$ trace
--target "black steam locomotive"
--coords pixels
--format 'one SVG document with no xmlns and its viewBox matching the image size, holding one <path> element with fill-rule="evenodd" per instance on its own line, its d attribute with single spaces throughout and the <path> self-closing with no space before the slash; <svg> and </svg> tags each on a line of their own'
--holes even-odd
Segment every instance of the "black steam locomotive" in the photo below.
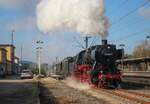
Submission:
<svg viewBox="0 0 150 104">
<path fill-rule="evenodd" d="M 116 62 L 117 59 L 121 59 L 122 55 L 122 50 L 118 49 L 116 49 L 116 46 L 111 44 L 107 44 L 107 40 L 102 40 L 102 45 L 98 45 L 92 46 L 91 47 L 87 49 L 82 51 L 72 58 L 71 64 L 72 63 L 73 63 L 73 67 L 71 67 L 67 66 L 67 70 L 66 73 L 70 73 L 67 75 L 70 75 L 81 82 L 85 83 L 89 83 L 90 85 L 94 85 L 98 87 L 115 87 L 115 88 L 119 86 L 121 81 L 121 74 L 119 70 L 117 69 Z M 63 66 L 64 61 L 62 61 L 58 64 L 60 65 L 59 68 L 56 68 L 57 71 L 58 69 L 60 73 L 62 69 L 64 72 L 65 68 Z M 70 63 L 68 59 L 67 63 L 64 64 L 69 65 L 70 65 Z M 71 69 L 68 69 L 69 68 Z"/>
</svg>

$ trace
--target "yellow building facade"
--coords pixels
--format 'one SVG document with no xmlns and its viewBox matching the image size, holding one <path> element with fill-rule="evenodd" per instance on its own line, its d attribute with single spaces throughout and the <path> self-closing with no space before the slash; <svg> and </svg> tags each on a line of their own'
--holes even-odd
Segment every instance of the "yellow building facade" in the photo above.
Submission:
<svg viewBox="0 0 150 104">
<path fill-rule="evenodd" d="M 14 69 L 14 60 L 15 56 L 14 58 L 15 51 L 15 47 L 13 45 L 5 44 L 4 45 L 0 45 L 1 50 L 2 49 L 5 49 L 6 51 L 6 65 L 7 63 L 6 67 L 7 71 L 6 73 L 8 74 L 12 74 Z"/>
</svg>

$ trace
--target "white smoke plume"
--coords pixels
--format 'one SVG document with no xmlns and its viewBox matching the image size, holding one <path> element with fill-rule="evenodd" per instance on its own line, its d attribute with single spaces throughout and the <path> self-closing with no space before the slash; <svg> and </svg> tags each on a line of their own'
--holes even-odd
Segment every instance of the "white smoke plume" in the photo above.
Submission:
<svg viewBox="0 0 150 104">
<path fill-rule="evenodd" d="M 82 83 L 78 81 L 74 78 L 72 77 L 68 77 L 65 81 L 66 84 L 71 87 L 79 90 L 87 90 L 91 88 L 91 86 L 87 83 Z"/>
<path fill-rule="evenodd" d="M 47 32 L 60 30 L 67 29 L 74 31 L 76 31 L 85 35 L 98 35 L 98 34 L 102 36 L 102 38 L 106 38 L 108 33 L 107 34 L 108 25 L 108 21 L 104 14 L 105 9 L 104 8 L 104 0 L 41 0 L 41 1 L 37 6 L 36 15 L 37 13 L 37 23 L 38 27 L 42 32 L 47 33 Z"/>
</svg>

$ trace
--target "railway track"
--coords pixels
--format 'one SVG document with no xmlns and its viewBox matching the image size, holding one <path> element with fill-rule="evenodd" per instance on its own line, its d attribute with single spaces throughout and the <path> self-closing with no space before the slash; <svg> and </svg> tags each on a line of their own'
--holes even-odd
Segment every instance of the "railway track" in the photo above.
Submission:
<svg viewBox="0 0 150 104">
<path fill-rule="evenodd" d="M 106 97 L 108 94 L 109 98 L 113 96 L 111 95 L 117 96 L 115 97 L 121 98 L 127 101 L 132 102 L 128 104 L 132 104 L 133 101 L 135 104 L 150 104 L 150 95 L 149 94 L 145 94 L 141 92 L 130 91 L 125 89 L 105 89 L 92 87 L 89 92 L 90 95 L 91 93 L 91 95 L 95 93 L 96 94 L 100 95 L 101 97 L 102 92 L 106 93 Z M 84 91 L 87 92 L 87 91 L 88 90 Z"/>
<path fill-rule="evenodd" d="M 125 88 L 126 89 L 105 89 L 92 87 L 92 88 L 88 90 L 91 90 L 89 94 L 95 94 L 94 93 L 94 92 L 97 93 L 98 91 L 100 96 L 101 92 L 101 91 L 108 94 L 108 96 L 109 94 L 111 98 L 112 95 L 125 99 L 130 102 L 134 102 L 136 104 L 150 104 L 150 94 L 145 94 L 141 92 L 130 91 Z M 93 91 L 93 93 L 91 92 Z"/>
<path fill-rule="evenodd" d="M 88 94 L 92 96 L 96 96 L 94 97 L 101 98 L 98 96 L 103 96 L 104 93 L 104 96 L 109 97 L 105 99 L 109 101 L 110 101 L 110 102 L 114 101 L 118 102 L 116 103 L 119 104 L 126 104 L 128 103 L 119 103 L 122 102 L 127 102 L 125 101 L 129 102 L 128 104 L 150 104 L 150 95 L 138 92 L 126 90 L 124 89 L 104 89 L 95 87 L 91 87 L 93 88 L 83 91 L 83 92 Z M 118 99 L 119 100 L 121 101 L 116 101 Z M 121 98 L 122 100 L 119 99 Z M 111 101 L 109 100 L 111 99 Z"/>
<path fill-rule="evenodd" d="M 140 97 L 138 93 L 138 95 L 132 92 L 128 93 L 130 92 L 126 93 L 128 92 L 120 90 L 115 90 L 111 92 L 112 94 L 125 98 L 134 102 L 136 102 L 142 104 L 150 104 L 150 100 L 148 101 L 143 99 L 143 98 L 141 99 L 139 98 L 144 97 L 140 95 Z M 110 94 L 110 91 L 109 92 Z"/>
<path fill-rule="evenodd" d="M 130 101 L 135 102 L 139 104 L 150 104 L 150 95 L 140 93 L 126 90 L 120 89 L 116 90 L 112 90 L 97 88 L 93 88 L 98 91 L 102 91 L 106 93 L 120 97 L 126 99 Z"/>
<path fill-rule="evenodd" d="M 141 93 L 136 92 L 132 91 L 126 91 L 128 90 L 119 89 L 123 92 L 128 93 L 132 93 L 132 94 L 144 97 L 150 99 L 150 95 Z"/>
</svg>

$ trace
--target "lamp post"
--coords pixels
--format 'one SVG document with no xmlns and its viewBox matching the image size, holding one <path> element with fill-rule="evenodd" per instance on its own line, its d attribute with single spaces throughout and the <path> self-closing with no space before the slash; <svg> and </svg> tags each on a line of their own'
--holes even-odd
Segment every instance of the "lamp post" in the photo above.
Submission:
<svg viewBox="0 0 150 104">
<path fill-rule="evenodd" d="M 125 44 L 120 44 L 119 46 L 121 47 L 122 51 L 122 59 L 121 60 L 122 70 L 122 72 L 124 68 L 123 63 L 124 54 L 124 50 Z"/>
<path fill-rule="evenodd" d="M 146 36 L 148 43 L 147 41 L 148 45 L 148 49 L 150 49 L 150 32 L 149 35 Z M 146 69 L 149 70 L 147 61 L 145 64 L 146 64 Z"/>
<path fill-rule="evenodd" d="M 150 43 L 150 34 L 147 36 L 146 37 L 149 41 Z"/>
<path fill-rule="evenodd" d="M 148 42 L 148 46 L 150 49 L 150 32 L 148 36 L 146 36 Z"/>
<path fill-rule="evenodd" d="M 42 49 L 41 44 L 43 44 L 43 41 L 40 41 L 40 40 L 36 42 L 38 45 L 37 49 L 36 47 L 37 50 L 38 62 L 39 75 L 41 75 L 41 57 Z"/>
</svg>

